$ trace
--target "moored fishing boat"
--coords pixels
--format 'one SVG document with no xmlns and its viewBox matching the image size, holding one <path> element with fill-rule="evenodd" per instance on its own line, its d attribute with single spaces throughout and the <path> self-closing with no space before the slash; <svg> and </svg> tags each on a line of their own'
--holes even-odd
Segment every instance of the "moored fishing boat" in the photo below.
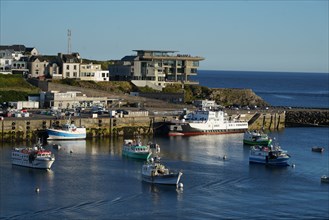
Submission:
<svg viewBox="0 0 329 220">
<path fill-rule="evenodd" d="M 141 159 L 145 160 L 152 154 L 152 150 L 156 150 L 157 153 L 158 151 L 159 153 L 160 149 L 159 145 L 150 143 L 146 144 L 148 145 L 143 145 L 140 139 L 138 138 L 137 140 L 125 139 L 124 142 L 122 150 L 122 155 L 137 159 Z"/>
<path fill-rule="evenodd" d="M 68 140 L 81 139 L 85 139 L 86 137 L 86 128 L 82 127 L 77 127 L 73 122 L 72 124 L 70 118 L 69 118 L 66 123 L 60 126 L 55 126 L 47 129 L 48 139 L 49 140 Z"/>
<path fill-rule="evenodd" d="M 266 146 L 270 144 L 271 140 L 268 135 L 259 131 L 253 130 L 255 131 L 246 131 L 244 134 L 243 143 L 249 145 L 257 145 Z"/>
<path fill-rule="evenodd" d="M 156 159 L 150 158 L 142 167 L 142 180 L 149 183 L 159 184 L 174 185 L 178 186 L 181 177 L 183 173 L 180 171 L 174 171 L 170 169 L 160 162 L 160 159 Z"/>
<path fill-rule="evenodd" d="M 39 142 L 32 148 L 25 147 L 13 148 L 12 153 L 12 164 L 15 165 L 33 168 L 44 169 L 50 169 L 55 160 L 55 158 L 51 151 L 43 149 L 39 140 Z"/>
<path fill-rule="evenodd" d="M 245 132 L 248 128 L 248 122 L 240 120 L 239 116 L 232 119 L 226 115 L 222 110 L 216 110 L 205 109 L 201 110 L 198 110 L 191 112 L 184 116 L 183 120 L 177 120 L 169 122 L 167 126 L 169 130 L 169 136 L 195 135 L 210 134 L 218 134 L 237 133 L 241 133 Z"/>
<path fill-rule="evenodd" d="M 253 146 L 250 148 L 249 161 L 251 163 L 256 163 L 268 165 L 277 166 L 289 166 L 288 162 L 290 158 L 290 155 L 288 155 L 287 151 L 282 150 L 281 147 L 277 146 L 269 145 L 271 146 Z"/>
</svg>

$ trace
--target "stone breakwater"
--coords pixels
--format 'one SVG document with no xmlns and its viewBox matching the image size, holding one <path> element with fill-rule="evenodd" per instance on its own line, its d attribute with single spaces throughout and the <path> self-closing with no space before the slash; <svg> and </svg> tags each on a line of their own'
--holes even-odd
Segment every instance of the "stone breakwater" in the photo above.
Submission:
<svg viewBox="0 0 329 220">
<path fill-rule="evenodd" d="M 304 110 L 290 110 L 286 112 L 285 126 L 288 127 L 328 127 L 329 125 L 329 110 L 306 109 Z"/>
</svg>

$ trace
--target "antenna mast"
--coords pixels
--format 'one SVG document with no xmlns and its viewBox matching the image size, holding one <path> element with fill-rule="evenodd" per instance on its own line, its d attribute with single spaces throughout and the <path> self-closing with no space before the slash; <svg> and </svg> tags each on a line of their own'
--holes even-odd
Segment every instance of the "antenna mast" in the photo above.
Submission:
<svg viewBox="0 0 329 220">
<path fill-rule="evenodd" d="M 68 42 L 68 54 L 71 54 L 71 31 L 69 28 L 67 32 Z"/>
</svg>

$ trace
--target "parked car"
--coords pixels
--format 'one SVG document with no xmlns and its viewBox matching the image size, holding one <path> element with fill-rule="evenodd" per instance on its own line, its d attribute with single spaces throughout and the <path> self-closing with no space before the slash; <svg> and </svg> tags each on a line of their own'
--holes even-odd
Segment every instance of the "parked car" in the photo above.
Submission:
<svg viewBox="0 0 329 220">
<path fill-rule="evenodd" d="M 128 115 L 128 111 L 121 109 L 120 109 L 116 110 L 117 115 L 118 114 L 122 114 L 121 113 L 124 115 Z"/>
</svg>

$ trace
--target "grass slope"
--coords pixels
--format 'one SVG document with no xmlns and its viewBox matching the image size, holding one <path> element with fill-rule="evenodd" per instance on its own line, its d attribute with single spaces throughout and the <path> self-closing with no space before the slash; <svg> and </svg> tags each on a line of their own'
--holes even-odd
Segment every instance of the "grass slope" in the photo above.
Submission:
<svg viewBox="0 0 329 220">
<path fill-rule="evenodd" d="M 19 75 L 0 75 L 0 103 L 4 102 L 15 101 L 20 101 L 27 100 L 28 95 L 37 94 L 40 92 L 39 88 L 33 86 L 25 81 L 23 77 Z"/>
</svg>

